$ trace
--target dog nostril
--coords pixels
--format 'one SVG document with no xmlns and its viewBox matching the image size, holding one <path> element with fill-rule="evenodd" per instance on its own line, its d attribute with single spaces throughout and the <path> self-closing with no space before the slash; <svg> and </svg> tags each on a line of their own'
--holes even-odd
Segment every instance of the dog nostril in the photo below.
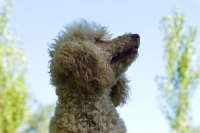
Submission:
<svg viewBox="0 0 200 133">
<path fill-rule="evenodd" d="M 133 34 L 130 36 L 138 39 L 141 37 L 137 34 Z"/>
</svg>

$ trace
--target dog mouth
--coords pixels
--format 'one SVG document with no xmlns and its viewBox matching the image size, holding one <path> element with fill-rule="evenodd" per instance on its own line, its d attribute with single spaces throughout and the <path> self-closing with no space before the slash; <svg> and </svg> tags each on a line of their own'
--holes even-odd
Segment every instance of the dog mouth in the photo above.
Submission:
<svg viewBox="0 0 200 133">
<path fill-rule="evenodd" d="M 111 59 L 110 64 L 116 63 L 117 62 L 123 58 L 128 56 L 132 54 L 138 54 L 138 50 L 139 46 L 135 46 L 129 49 L 124 51 L 116 56 L 115 56 Z"/>
</svg>

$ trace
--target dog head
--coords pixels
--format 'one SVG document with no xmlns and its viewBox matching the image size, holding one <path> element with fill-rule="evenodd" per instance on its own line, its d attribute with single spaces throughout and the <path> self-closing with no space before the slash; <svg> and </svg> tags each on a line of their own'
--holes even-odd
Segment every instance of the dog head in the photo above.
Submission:
<svg viewBox="0 0 200 133">
<path fill-rule="evenodd" d="M 113 86 L 130 65 L 138 56 L 138 50 L 140 42 L 140 38 L 138 34 L 125 34 L 121 36 L 111 39 L 111 34 L 108 32 L 106 27 L 103 27 L 93 22 L 89 22 L 85 20 L 82 20 L 72 23 L 64 28 L 67 30 L 62 32 L 61 33 L 52 45 L 49 51 L 52 59 L 50 62 L 50 70 L 52 78 L 52 83 L 56 86 L 61 84 L 65 84 L 67 79 L 71 81 L 74 80 L 74 82 L 90 91 L 101 90 Z"/>
</svg>

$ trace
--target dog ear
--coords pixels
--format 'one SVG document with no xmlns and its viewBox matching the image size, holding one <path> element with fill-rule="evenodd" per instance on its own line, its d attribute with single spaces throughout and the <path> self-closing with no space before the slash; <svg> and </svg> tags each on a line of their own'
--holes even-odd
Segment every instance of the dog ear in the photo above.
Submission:
<svg viewBox="0 0 200 133">
<path fill-rule="evenodd" d="M 93 91 L 101 89 L 106 89 L 104 88 L 110 87 L 113 82 L 114 78 L 114 75 L 112 70 L 108 64 L 108 63 L 103 54 L 93 43 L 86 42 L 81 44 L 70 42 L 72 43 L 65 44 L 59 48 L 55 58 L 56 64 L 59 66 L 57 67 L 70 78 L 74 78 L 75 82 L 79 85 L 83 87 L 88 89 L 89 91 Z"/>
<path fill-rule="evenodd" d="M 123 106 L 126 102 L 126 101 L 129 97 L 129 89 L 130 91 L 128 84 L 129 81 L 126 78 L 124 74 L 116 83 L 111 89 L 111 93 L 110 96 L 114 106 Z"/>
</svg>

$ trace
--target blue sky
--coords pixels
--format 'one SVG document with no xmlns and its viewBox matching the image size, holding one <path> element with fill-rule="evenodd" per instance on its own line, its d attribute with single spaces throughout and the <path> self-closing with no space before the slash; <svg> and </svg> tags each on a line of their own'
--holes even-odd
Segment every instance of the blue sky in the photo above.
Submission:
<svg viewBox="0 0 200 133">
<path fill-rule="evenodd" d="M 186 15 L 186 22 L 198 28 L 199 32 L 200 24 L 200 0 L 187 1 L 185 0 L 164 1 L 158 0 L 145 1 L 123 0 L 102 0 L 100 1 L 94 0 L 39 0 L 29 1 L 31 0 L 14 0 L 13 12 L 10 21 L 12 26 L 17 27 L 27 57 L 30 61 L 30 66 L 27 73 L 27 82 L 30 87 L 30 95 L 37 101 L 45 104 L 56 103 L 55 88 L 50 85 L 50 78 L 48 72 L 48 63 L 49 59 L 48 52 L 48 45 L 58 34 L 66 24 L 78 19 L 83 18 L 99 23 L 104 26 L 108 26 L 110 33 L 112 33 L 114 37 L 128 32 L 137 33 L 141 36 L 141 46 L 139 50 L 140 57 L 132 64 L 127 72 L 127 74 L 130 80 L 131 92 L 130 101 L 121 108 L 118 108 L 119 113 L 125 122 L 129 133 L 168 133 L 169 131 L 168 124 L 160 110 L 157 98 L 159 95 L 156 84 L 154 80 L 156 75 L 164 75 L 164 66 L 163 55 L 164 49 L 162 39 L 163 33 L 160 29 L 160 21 L 163 16 L 172 12 L 174 5 L 179 5 L 181 11 L 183 11 Z M 200 88 L 199 86 L 191 101 L 193 121 L 194 125 L 200 125 Z M 197 57 L 198 59 L 200 56 L 200 35 L 198 34 L 195 42 Z"/>
</svg>

